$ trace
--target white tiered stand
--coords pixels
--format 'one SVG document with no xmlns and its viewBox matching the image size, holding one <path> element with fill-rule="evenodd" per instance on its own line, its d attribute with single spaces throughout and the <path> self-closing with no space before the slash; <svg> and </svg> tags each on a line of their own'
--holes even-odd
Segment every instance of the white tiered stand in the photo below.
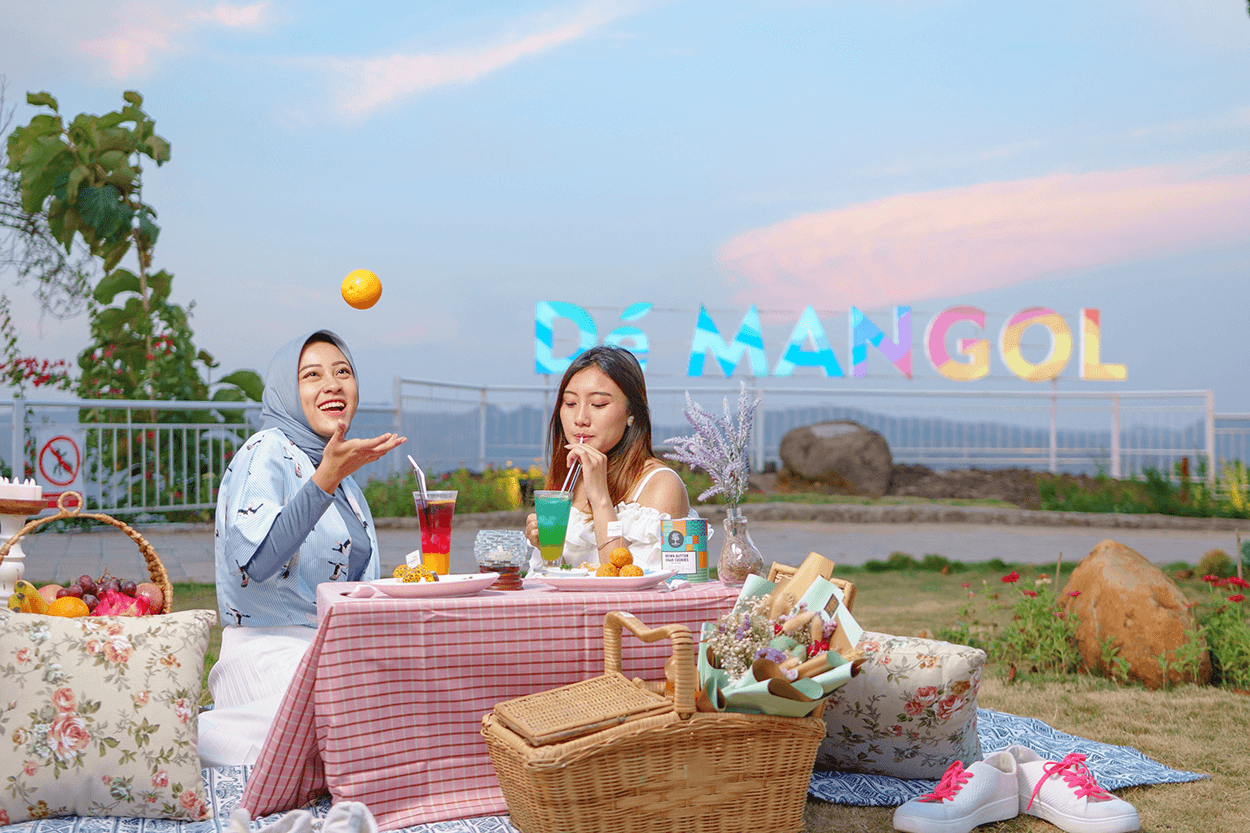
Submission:
<svg viewBox="0 0 1250 833">
<path fill-rule="evenodd" d="M 48 505 L 46 500 L 24 500 L 0 499 L 0 542 L 9 540 L 19 532 L 29 517 L 37 514 Z M 13 592 L 16 582 L 24 577 L 24 556 L 19 540 L 14 542 L 0 566 L 0 605 L 6 604 Z"/>
</svg>

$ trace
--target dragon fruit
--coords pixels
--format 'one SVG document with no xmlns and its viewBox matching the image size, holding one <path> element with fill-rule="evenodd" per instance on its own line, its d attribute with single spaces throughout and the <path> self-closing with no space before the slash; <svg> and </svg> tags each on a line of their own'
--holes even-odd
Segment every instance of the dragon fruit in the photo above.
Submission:
<svg viewBox="0 0 1250 833">
<path fill-rule="evenodd" d="M 149 614 L 151 606 L 147 598 L 142 596 L 132 597 L 115 590 L 109 589 L 102 594 L 92 616 L 99 616 L 109 615 L 118 616 L 143 616 Z"/>
</svg>

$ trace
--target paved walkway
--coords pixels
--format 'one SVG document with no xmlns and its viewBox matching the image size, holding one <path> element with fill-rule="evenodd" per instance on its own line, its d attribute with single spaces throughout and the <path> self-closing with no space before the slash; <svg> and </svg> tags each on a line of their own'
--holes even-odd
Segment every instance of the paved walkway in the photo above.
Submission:
<svg viewBox="0 0 1250 833">
<path fill-rule="evenodd" d="M 1231 554 L 1236 551 L 1236 534 L 1228 522 L 1182 524 L 1193 528 L 1150 528 L 1148 517 L 1139 516 L 1132 527 L 1120 525 L 1124 516 L 1106 516 L 1107 526 L 1031 525 L 1018 523 L 1033 518 L 1008 511 L 1010 518 L 948 517 L 945 522 L 925 521 L 920 515 L 907 522 L 874 523 L 821 520 L 771 519 L 761 505 L 759 513 L 764 519 L 750 521 L 750 532 L 768 564 L 774 561 L 797 565 L 813 550 L 842 565 L 860 565 L 869 560 L 883 560 L 897 550 L 919 558 L 934 552 L 955 561 L 978 562 L 997 557 L 1009 562 L 1053 563 L 1061 551 L 1066 562 L 1078 561 L 1100 541 L 1110 537 L 1133 548 L 1158 565 L 1182 560 L 1194 564 L 1208 549 L 1219 548 Z M 91 532 L 39 533 L 23 539 L 27 579 L 37 583 L 70 580 L 86 572 L 96 577 L 106 569 L 119 576 L 137 578 L 144 568 L 135 544 L 122 532 L 109 528 Z M 174 582 L 214 582 L 213 533 L 209 524 L 141 527 L 141 532 L 155 548 Z M 476 571 L 471 548 L 478 528 L 520 528 L 524 522 L 521 512 L 458 517 L 453 533 L 452 572 Z M 392 567 L 419 544 L 415 519 L 381 519 L 378 534 L 384 567 Z M 1083 523 L 1096 522 L 1100 516 L 1085 517 Z M 1158 522 L 1175 527 L 1175 518 Z M 712 528 L 723 534 L 715 516 Z M 712 550 L 717 552 L 717 536 L 712 537 Z M 791 506 L 783 514 L 796 514 Z"/>
</svg>

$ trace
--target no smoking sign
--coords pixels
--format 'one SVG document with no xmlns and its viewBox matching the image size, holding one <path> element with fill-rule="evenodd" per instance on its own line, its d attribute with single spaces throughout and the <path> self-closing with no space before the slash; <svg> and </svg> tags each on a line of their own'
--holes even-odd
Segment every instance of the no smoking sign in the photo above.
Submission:
<svg viewBox="0 0 1250 833">
<path fill-rule="evenodd" d="M 50 432 L 39 432 L 36 439 L 38 448 L 36 466 L 37 481 L 43 486 L 45 496 L 50 497 L 68 490 L 82 491 L 82 449 L 85 436 L 82 432 L 48 431 Z"/>
</svg>

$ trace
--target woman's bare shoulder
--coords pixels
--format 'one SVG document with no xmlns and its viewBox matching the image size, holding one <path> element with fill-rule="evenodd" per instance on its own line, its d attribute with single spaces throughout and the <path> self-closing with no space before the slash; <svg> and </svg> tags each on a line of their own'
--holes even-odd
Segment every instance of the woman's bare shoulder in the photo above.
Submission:
<svg viewBox="0 0 1250 833">
<path fill-rule="evenodd" d="M 678 473 L 658 460 L 648 462 L 639 478 L 641 485 L 636 500 L 639 504 L 655 508 L 674 517 L 684 516 L 689 510 L 688 496 L 685 484 Z"/>
</svg>

